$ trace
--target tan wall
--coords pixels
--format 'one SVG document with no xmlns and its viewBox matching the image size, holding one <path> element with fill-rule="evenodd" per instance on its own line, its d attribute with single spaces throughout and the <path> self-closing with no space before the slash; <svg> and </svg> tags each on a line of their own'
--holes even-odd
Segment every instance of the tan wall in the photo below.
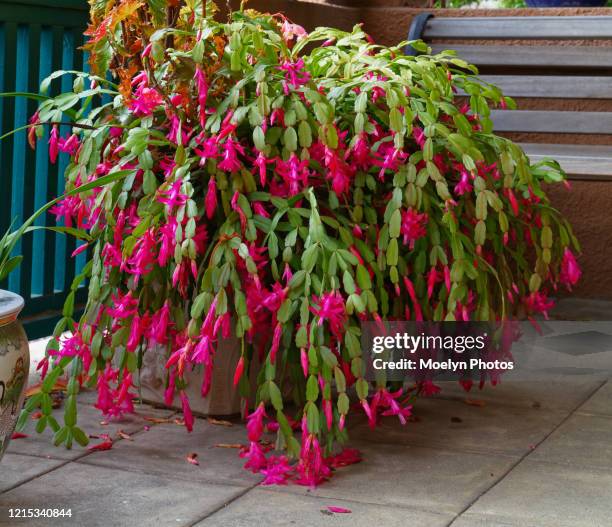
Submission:
<svg viewBox="0 0 612 527">
<path fill-rule="evenodd" d="M 573 181 L 571 190 L 559 185 L 546 189 L 553 203 L 570 221 L 574 227 L 574 231 L 582 246 L 582 255 L 578 258 L 583 270 L 583 278 L 574 292 L 578 296 L 612 299 L 612 182 L 602 182 Z"/>
<path fill-rule="evenodd" d="M 406 38 L 410 24 L 414 16 L 425 11 L 435 12 L 436 16 L 452 17 L 499 16 L 557 16 L 611 14 L 612 9 L 606 8 L 506 9 L 427 9 L 403 6 L 424 4 L 423 0 L 305 0 L 300 1 L 278 0 L 249 0 L 248 7 L 273 13 L 282 12 L 289 18 L 310 30 L 319 25 L 332 26 L 347 30 L 357 23 L 363 23 L 365 29 L 378 43 L 392 45 Z"/>
<path fill-rule="evenodd" d="M 575 294 L 589 297 L 612 299 L 612 183 L 607 183 L 575 181 L 571 192 L 560 186 L 549 189 L 553 204 L 569 218 L 582 245 L 583 253 L 580 259 L 584 272 L 583 279 Z M 310 30 L 317 26 L 330 25 L 348 30 L 357 23 L 363 22 L 365 30 L 379 43 L 391 45 L 405 39 L 413 17 L 424 10 L 401 6 L 418 4 L 420 0 L 335 0 L 336 3 L 352 4 L 353 8 L 324 0 L 311 1 L 251 0 L 248 5 L 253 8 L 273 12 L 282 12 L 291 19 Z M 603 8 L 564 9 L 467 10 L 451 9 L 435 10 L 436 16 L 519 16 L 552 15 L 557 16 L 611 14 L 612 10 Z M 524 100 L 517 100 L 521 108 L 542 109 L 612 111 L 612 101 L 590 101 Z M 525 141 L 579 144 L 612 144 L 612 137 L 600 136 L 579 136 L 565 135 L 554 137 L 538 134 L 520 134 L 512 138 Z M 568 45 L 576 42 L 544 42 L 536 45 Z M 612 42 L 587 43 L 582 45 L 612 45 Z M 522 42 L 510 42 L 517 45 Z"/>
</svg>

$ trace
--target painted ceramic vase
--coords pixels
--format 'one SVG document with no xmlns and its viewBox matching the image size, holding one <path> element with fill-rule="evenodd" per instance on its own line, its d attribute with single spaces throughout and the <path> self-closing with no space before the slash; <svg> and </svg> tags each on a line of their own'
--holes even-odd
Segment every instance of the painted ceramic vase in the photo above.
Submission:
<svg viewBox="0 0 612 527">
<path fill-rule="evenodd" d="M 18 295 L 0 289 L 0 461 L 11 438 L 22 406 L 29 372 L 29 350 L 28 341 L 24 330 L 17 318 L 24 305 L 24 300 Z"/>
</svg>

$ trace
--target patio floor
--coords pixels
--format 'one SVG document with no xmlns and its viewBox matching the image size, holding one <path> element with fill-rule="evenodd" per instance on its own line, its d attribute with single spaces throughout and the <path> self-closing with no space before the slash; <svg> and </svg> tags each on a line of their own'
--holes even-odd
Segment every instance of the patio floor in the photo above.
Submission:
<svg viewBox="0 0 612 527">
<path fill-rule="evenodd" d="M 144 405 L 138 407 L 137 414 L 122 421 L 102 424 L 91 393 L 81 394 L 81 426 L 91 435 L 108 434 L 117 440 L 109 451 L 92 452 L 76 446 L 72 451 L 52 447 L 49 432 L 40 437 L 31 429 L 27 438 L 14 440 L 0 466 L 0 525 L 9 525 L 8 508 L 72 508 L 72 518 L 45 520 L 11 520 L 10 525 L 149 526 L 344 526 L 539 526 L 609 526 L 612 511 L 612 383 L 606 375 L 589 373 L 582 375 L 557 374 L 544 382 L 510 382 L 466 396 L 455 384 L 445 387 L 439 396 L 418 401 L 414 420 L 402 428 L 391 416 L 372 432 L 360 416 L 350 421 L 351 446 L 361 449 L 364 462 L 337 470 L 330 482 L 313 490 L 295 485 L 270 487 L 259 486 L 260 477 L 243 470 L 236 446 L 246 440 L 244 426 L 237 421 L 228 427 L 199 418 L 191 435 L 173 421 L 181 415 Z M 197 452 L 200 466 L 191 465 L 185 457 Z M 343 514 L 330 512 L 328 506 L 340 506 L 352 512 Z"/>
</svg>

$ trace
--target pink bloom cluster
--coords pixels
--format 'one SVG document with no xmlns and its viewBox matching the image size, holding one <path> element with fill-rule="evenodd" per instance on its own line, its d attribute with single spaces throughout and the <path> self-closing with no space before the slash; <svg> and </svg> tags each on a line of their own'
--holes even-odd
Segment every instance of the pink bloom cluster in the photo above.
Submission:
<svg viewBox="0 0 612 527">
<path fill-rule="evenodd" d="M 249 441 L 249 446 L 242 449 L 240 456 L 246 459 L 245 468 L 265 476 L 261 485 L 285 485 L 290 482 L 305 486 L 314 487 L 329 479 L 335 469 L 360 462 L 361 458 L 359 451 L 352 449 L 343 449 L 339 454 L 325 458 L 322 449 L 316 434 L 309 433 L 305 417 L 302 421 L 302 434 L 303 438 L 300 458 L 297 464 L 291 465 L 287 457 L 271 455 L 266 457 L 269 447 L 264 447 L 261 443 L 262 436 L 264 431 L 264 420 L 267 416 L 262 402 L 247 418 L 247 433 Z"/>
<path fill-rule="evenodd" d="M 170 32 L 173 49 L 161 54 L 142 27 L 128 55 L 112 62 L 130 65 L 120 71 L 121 88 L 113 105 L 99 115 L 94 133 L 87 128 L 68 133 L 51 123 L 48 145 L 52 163 L 64 152 L 72 160 L 69 189 L 119 171 L 130 173 L 123 180 L 62 199 L 51 211 L 66 225 L 88 230 L 91 237 L 79 250 L 91 249 L 88 315 L 40 367 L 45 372 L 66 357 L 83 364 L 80 381 L 98 388 L 97 408 L 112 418 L 133 410 L 135 372 L 143 352 L 165 353 L 165 403 L 182 407 L 186 429 L 192 430 L 195 420 L 186 389 L 197 373 L 204 398 L 211 390 L 215 360 L 223 341 L 235 336 L 241 351 L 232 382 L 246 398 L 254 368 L 261 368 L 255 408 L 247 416 L 248 443 L 240 452 L 246 468 L 264 476 L 264 484 L 296 483 L 313 487 L 330 478 L 336 468 L 361 460 L 350 448 L 333 457 L 330 445 L 345 438 L 350 393 L 355 390 L 371 427 L 387 415 L 406 425 L 412 414 L 413 392 L 378 383 L 374 389 L 364 378 L 358 344 L 359 322 L 388 319 L 469 321 L 505 315 L 547 316 L 554 303 L 551 296 L 560 285 L 572 289 L 582 275 L 568 239 L 569 228 L 549 204 L 535 174 L 530 185 L 510 175 L 498 155 L 499 145 L 485 132 L 470 106 L 452 98 L 455 71 L 449 63 L 432 61 L 429 68 L 448 89 L 429 99 L 418 68 L 406 76 L 394 50 L 372 46 L 358 27 L 349 38 L 331 38 L 309 56 L 306 30 L 279 17 L 268 17 L 275 36 L 257 20 L 215 25 L 213 32 L 194 31 L 187 5 L 177 17 L 182 30 Z M 297 460 L 273 452 L 263 436 L 265 430 L 276 430 Z M 291 420 L 282 396 L 289 378 L 300 406 Z M 421 396 L 439 391 L 431 381 L 421 381 L 412 389 Z M 484 142 L 459 154 L 457 144 Z M 469 139 L 449 144 L 467 128 Z M 267 417 L 273 405 L 278 420 Z M 42 126 L 36 114 L 31 125 Z"/>
</svg>

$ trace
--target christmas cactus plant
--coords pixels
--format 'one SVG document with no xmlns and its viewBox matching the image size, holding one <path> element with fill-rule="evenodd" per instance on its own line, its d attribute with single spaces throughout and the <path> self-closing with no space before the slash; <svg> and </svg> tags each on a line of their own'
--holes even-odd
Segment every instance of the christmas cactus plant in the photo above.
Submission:
<svg viewBox="0 0 612 527">
<path fill-rule="evenodd" d="M 550 204 L 542 185 L 565 180 L 559 166 L 551 161 L 532 165 L 517 145 L 493 133 L 488 107 L 514 104 L 495 87 L 478 79 L 475 69 L 452 54 L 404 56 L 400 47 L 376 46 L 358 25 L 350 33 L 322 27 L 310 33 L 281 17 L 240 10 L 225 23 L 214 20 L 214 5 L 196 0 L 91 0 L 91 25 L 87 33 L 91 72 L 59 72 L 51 76 L 73 75 L 74 91 L 44 100 L 32 122 L 32 133 L 49 126 L 51 158 L 63 150 L 71 155 L 65 176 L 68 189 L 118 171 L 130 171 L 126 177 L 82 195 L 71 195 L 53 210 L 68 225 L 86 231 L 90 261 L 79 278 L 88 281 L 89 297 L 83 317 L 73 320 L 74 291 L 70 294 L 43 365 L 43 391 L 29 400 L 25 415 L 40 406 L 42 420 L 56 431 L 55 444 L 87 441 L 77 424 L 75 396 L 82 385 L 98 389 L 97 407 L 109 417 L 131 411 L 136 392 L 134 382 L 143 354 L 167 350 L 166 399 L 180 399 L 189 431 L 194 423 L 185 389 L 187 371 L 202 365 L 201 394 L 208 394 L 218 342 L 231 333 L 240 340 L 242 350 L 233 381 L 245 399 L 250 395 L 249 369 L 258 366 L 256 397 L 246 401 L 248 444 L 242 452 L 247 468 L 265 475 L 268 483 L 298 482 L 312 486 L 328 478 L 334 465 L 351 462 L 351 450 L 331 458 L 334 445 L 346 443 L 345 421 L 349 411 L 364 411 L 373 426 L 382 415 L 395 415 L 403 424 L 410 414 L 413 395 L 437 390 L 429 383 L 413 386 L 364 379 L 359 323 L 368 320 L 500 320 L 546 313 L 553 303 L 548 296 L 561 285 L 571 287 L 581 275 L 573 255 L 578 245 L 566 220 Z M 51 417 L 48 390 L 68 370 L 70 379 L 63 426 Z M 266 422 L 277 428 L 279 455 L 269 455 L 260 440 Z M 73 132 L 61 138 L 55 123 L 69 120 Z"/>
</svg>

